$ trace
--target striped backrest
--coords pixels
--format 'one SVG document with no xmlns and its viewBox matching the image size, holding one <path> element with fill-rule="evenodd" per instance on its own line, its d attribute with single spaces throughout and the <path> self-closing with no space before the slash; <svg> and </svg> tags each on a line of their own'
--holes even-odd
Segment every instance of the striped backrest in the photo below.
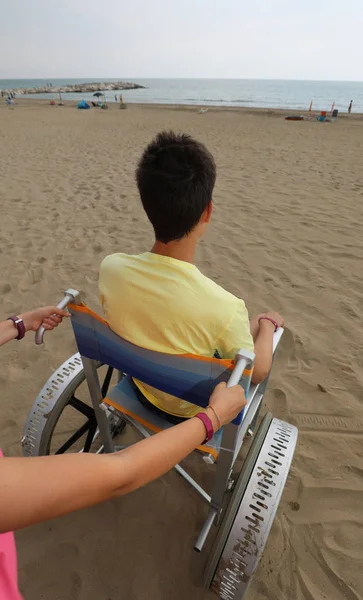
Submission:
<svg viewBox="0 0 363 600">
<path fill-rule="evenodd" d="M 72 304 L 69 307 L 73 329 L 80 354 L 85 357 L 95 360 L 113 367 L 142 382 L 162 391 L 202 407 L 207 406 L 214 387 L 221 381 L 227 382 L 233 370 L 233 360 L 225 360 L 199 357 L 192 355 L 172 355 L 148 350 L 135 345 L 125 340 L 112 331 L 105 320 L 100 317 L 83 304 L 78 305 Z M 247 393 L 252 372 L 245 372 L 243 386 Z M 241 422 L 241 418 L 234 422 Z"/>
</svg>

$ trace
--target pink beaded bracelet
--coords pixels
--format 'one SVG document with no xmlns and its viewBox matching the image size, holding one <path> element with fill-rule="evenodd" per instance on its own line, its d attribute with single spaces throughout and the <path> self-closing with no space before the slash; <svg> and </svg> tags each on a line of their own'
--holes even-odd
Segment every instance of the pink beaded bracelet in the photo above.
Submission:
<svg viewBox="0 0 363 600">
<path fill-rule="evenodd" d="M 259 324 L 261 320 L 265 320 L 269 321 L 273 324 L 275 328 L 275 332 L 279 329 L 279 325 L 278 324 L 275 320 L 270 317 L 266 316 L 263 316 L 259 318 Z"/>
</svg>

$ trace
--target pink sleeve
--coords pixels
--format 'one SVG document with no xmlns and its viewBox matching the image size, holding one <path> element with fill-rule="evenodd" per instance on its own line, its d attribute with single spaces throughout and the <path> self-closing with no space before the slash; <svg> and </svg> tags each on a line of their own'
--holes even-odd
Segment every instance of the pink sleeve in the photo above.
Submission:
<svg viewBox="0 0 363 600">
<path fill-rule="evenodd" d="M 17 557 L 14 536 L 12 532 L 7 532 L 9 533 L 0 534 L 0 598 L 8 600 L 23 600 L 18 588 L 17 573 Z M 0 449 L 0 459 L 3 455 Z"/>
</svg>

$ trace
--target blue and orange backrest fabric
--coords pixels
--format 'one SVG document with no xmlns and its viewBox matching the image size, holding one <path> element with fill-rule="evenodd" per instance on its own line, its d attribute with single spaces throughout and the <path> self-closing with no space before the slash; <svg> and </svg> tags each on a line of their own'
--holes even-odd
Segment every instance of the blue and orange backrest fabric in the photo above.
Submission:
<svg viewBox="0 0 363 600">
<path fill-rule="evenodd" d="M 221 381 L 227 382 L 232 372 L 234 364 L 233 360 L 225 360 L 200 357 L 192 355 L 172 355 L 148 350 L 135 345 L 123 339 L 110 329 L 107 322 L 83 304 L 79 305 L 72 304 L 68 307 L 70 311 L 72 324 L 79 352 L 84 357 L 95 360 L 113 367 L 142 382 L 162 391 L 202 407 L 207 406 L 214 387 Z M 247 395 L 251 377 L 252 371 L 245 371 L 242 383 Z M 234 422 L 238 424 L 242 419 L 243 411 Z"/>
</svg>

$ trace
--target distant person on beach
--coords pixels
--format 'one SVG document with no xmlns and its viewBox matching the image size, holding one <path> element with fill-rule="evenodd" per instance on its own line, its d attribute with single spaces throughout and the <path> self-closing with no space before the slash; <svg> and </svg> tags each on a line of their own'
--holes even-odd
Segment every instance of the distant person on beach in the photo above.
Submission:
<svg viewBox="0 0 363 600">
<path fill-rule="evenodd" d="M 112 454 L 97 454 L 79 453 L 27 458 L 3 458 L 0 452 L 0 600 L 21 600 L 17 579 L 17 561 L 13 530 L 28 526 L 124 495 L 163 475 L 206 440 L 208 429 L 201 418 L 194 418 Z M 21 340 L 28 331 L 36 331 L 42 324 L 47 331 L 54 329 L 67 316 L 66 312 L 55 307 L 46 307 L 12 317 L 0 323 L 0 346 L 15 339 Z M 203 410 L 213 431 L 234 419 L 247 403 L 241 385 L 228 388 L 223 382 L 216 387 L 210 399 L 209 407 Z"/>
<path fill-rule="evenodd" d="M 117 95 L 116 94 L 114 95 L 115 101 L 116 103 L 117 101 Z"/>
<path fill-rule="evenodd" d="M 194 256 L 197 244 L 206 231 L 213 212 L 212 196 L 216 177 L 216 168 L 213 157 L 204 145 L 187 135 L 162 131 L 146 148 L 140 160 L 136 174 L 137 183 L 143 207 L 154 229 L 155 241 L 151 251 L 138 255 L 114 254 L 105 258 L 100 266 L 99 285 L 100 297 L 109 326 L 121 337 L 143 348 L 171 354 L 190 354 L 207 357 L 233 358 L 240 348 L 256 352 L 252 382 L 259 383 L 266 378 L 272 365 L 273 347 L 273 335 L 277 328 L 284 325 L 284 320 L 277 312 L 262 313 L 250 321 L 244 302 L 202 274 L 194 264 Z M 172 422 L 191 417 L 201 409 L 197 406 L 157 390 L 135 379 L 136 392 L 140 401 L 157 411 L 163 411 Z"/>
<path fill-rule="evenodd" d="M 348 112 L 350 115 L 352 108 L 353 100 L 351 100 L 348 108 Z"/>
</svg>

